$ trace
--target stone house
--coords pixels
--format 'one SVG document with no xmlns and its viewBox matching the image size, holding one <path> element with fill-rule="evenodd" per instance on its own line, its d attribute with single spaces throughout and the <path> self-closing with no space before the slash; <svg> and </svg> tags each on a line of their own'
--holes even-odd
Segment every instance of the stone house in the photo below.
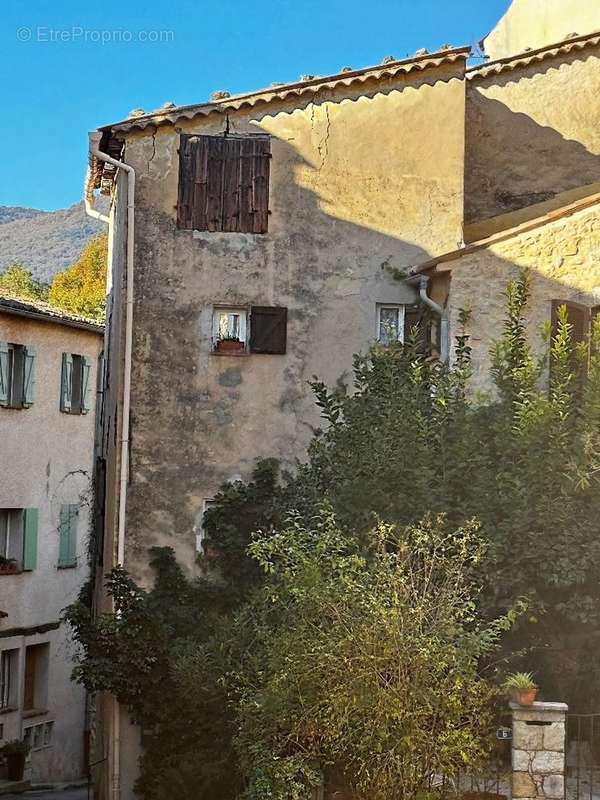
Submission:
<svg viewBox="0 0 600 800">
<path fill-rule="evenodd" d="M 89 575 L 88 547 L 91 522 L 91 490 L 98 358 L 102 347 L 102 326 L 67 315 L 41 304 L 0 297 L 0 565 L 0 743 L 23 737 L 32 747 L 25 776 L 37 782 L 67 781 L 83 777 L 86 771 L 86 698 L 83 689 L 71 682 L 72 652 L 69 631 L 61 621 L 62 608 L 74 600 Z"/>
<path fill-rule="evenodd" d="M 168 544 L 191 573 L 201 546 L 203 512 L 223 481 L 248 477 L 257 458 L 271 456 L 293 468 L 320 422 L 308 383 L 314 374 L 330 384 L 349 380 L 353 354 L 390 335 L 401 339 L 413 321 L 425 318 L 428 347 L 449 358 L 460 307 L 471 306 L 478 381 L 484 382 L 488 345 L 501 327 L 505 281 L 526 263 L 537 271 L 532 308 L 535 319 L 549 318 L 553 301 L 570 300 L 591 309 L 595 302 L 595 202 L 600 180 L 600 146 L 597 102 L 600 74 L 600 36 L 584 31 L 563 41 L 538 43 L 537 49 L 467 68 L 468 48 L 452 48 L 322 78 L 314 77 L 231 98 L 223 92 L 210 103 L 180 107 L 166 106 L 105 127 L 91 135 L 86 204 L 93 215 L 95 190 L 111 195 L 110 227 L 111 294 L 109 298 L 101 453 L 106 477 L 102 555 L 97 577 L 118 562 L 144 583 L 149 581 L 148 547 Z M 97 747 L 104 762 L 96 777 L 100 797 L 131 797 L 140 737 L 113 699 L 100 700 Z"/>
</svg>

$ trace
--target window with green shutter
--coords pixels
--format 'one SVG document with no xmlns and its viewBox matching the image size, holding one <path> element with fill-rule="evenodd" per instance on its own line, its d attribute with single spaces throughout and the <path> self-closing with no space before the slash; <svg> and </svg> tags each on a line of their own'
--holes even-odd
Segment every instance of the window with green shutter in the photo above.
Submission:
<svg viewBox="0 0 600 800">
<path fill-rule="evenodd" d="M 34 396 L 35 370 L 35 348 L 26 345 L 7 342 L 0 342 L 0 406 L 12 408 L 28 408 L 33 404 Z"/>
<path fill-rule="evenodd" d="M 34 508 L 24 509 L 24 523 L 23 528 L 24 532 L 23 555 L 23 571 L 31 571 L 37 568 L 38 530 L 38 509 Z"/>
<path fill-rule="evenodd" d="M 60 408 L 62 412 L 78 415 L 87 414 L 91 408 L 92 397 L 91 384 L 92 362 L 90 358 L 79 354 L 63 353 L 62 358 L 60 403 Z"/>
<path fill-rule="evenodd" d="M 61 506 L 59 524 L 59 551 L 58 566 L 62 568 L 76 566 L 77 562 L 77 531 L 79 512 L 79 506 L 76 504 L 66 504 Z"/>
</svg>

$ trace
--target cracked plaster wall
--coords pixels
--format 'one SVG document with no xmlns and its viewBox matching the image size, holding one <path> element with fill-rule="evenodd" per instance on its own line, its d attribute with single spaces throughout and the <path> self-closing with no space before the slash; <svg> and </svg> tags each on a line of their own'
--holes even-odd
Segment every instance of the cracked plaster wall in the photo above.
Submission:
<svg viewBox="0 0 600 800">
<path fill-rule="evenodd" d="M 314 374 L 330 383 L 350 376 L 352 353 L 366 349 L 376 333 L 376 302 L 414 302 L 413 290 L 392 278 L 385 266 L 404 267 L 436 252 L 455 247 L 461 238 L 464 140 L 464 86 L 461 67 L 445 65 L 421 75 L 399 77 L 361 92 L 352 87 L 325 92 L 312 102 L 280 101 L 245 112 L 211 116 L 127 136 L 124 158 L 137 170 L 134 353 L 132 413 L 131 485 L 128 502 L 127 565 L 140 579 L 148 580 L 147 547 L 171 545 L 184 565 L 194 565 L 195 539 L 205 500 L 213 496 L 223 480 L 249 476 L 257 457 L 276 456 L 289 468 L 302 456 L 319 419 L 308 383 Z M 231 132 L 265 131 L 272 135 L 269 234 L 263 235 L 195 232 L 176 229 L 179 132 L 221 134 L 228 125 Z M 288 306 L 288 350 L 286 355 L 214 356 L 211 352 L 212 304 Z"/>
</svg>

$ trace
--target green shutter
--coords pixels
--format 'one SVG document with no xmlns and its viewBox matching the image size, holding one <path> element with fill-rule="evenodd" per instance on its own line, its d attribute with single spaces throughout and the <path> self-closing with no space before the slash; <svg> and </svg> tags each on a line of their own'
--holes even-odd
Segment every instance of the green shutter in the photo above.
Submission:
<svg viewBox="0 0 600 800">
<path fill-rule="evenodd" d="M 73 361 L 71 353 L 62 353 L 61 388 L 60 405 L 61 411 L 69 413 L 71 412 L 72 402 L 72 389 L 73 367 Z"/>
<path fill-rule="evenodd" d="M 59 525 L 59 556 L 58 565 L 62 567 L 76 565 L 77 529 L 79 510 L 78 504 L 66 504 L 61 506 Z"/>
<path fill-rule="evenodd" d="M 91 359 L 84 356 L 81 359 L 82 368 L 81 387 L 81 413 L 86 414 L 90 411 L 91 377 Z"/>
<path fill-rule="evenodd" d="M 34 508 L 29 508 L 24 510 L 24 535 L 23 558 L 23 570 L 28 571 L 34 570 L 37 565 L 38 518 L 38 509 Z"/>
<path fill-rule="evenodd" d="M 9 403 L 10 392 L 9 381 L 9 350 L 7 342 L 0 342 L 0 406 L 7 406 Z"/>
<path fill-rule="evenodd" d="M 35 349 L 30 346 L 26 346 L 24 354 L 24 382 L 23 403 L 23 407 L 29 407 L 33 404 L 34 396 L 35 372 L 34 368 L 35 358 Z"/>
</svg>

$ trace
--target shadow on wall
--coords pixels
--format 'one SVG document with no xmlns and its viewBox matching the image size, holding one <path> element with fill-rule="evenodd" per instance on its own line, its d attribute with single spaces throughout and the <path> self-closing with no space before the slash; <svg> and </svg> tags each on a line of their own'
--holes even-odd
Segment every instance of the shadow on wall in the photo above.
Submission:
<svg viewBox="0 0 600 800">
<path fill-rule="evenodd" d="M 388 268 L 407 266 L 427 259 L 432 253 L 404 237 L 404 230 L 419 231 L 426 241 L 436 218 L 453 204 L 456 231 L 460 230 L 460 197 L 446 198 L 432 184 L 430 192 L 413 193 L 413 176 L 386 170 L 386 151 L 368 154 L 368 130 L 333 131 L 320 105 L 299 124 L 278 114 L 277 126 L 266 113 L 254 131 L 272 135 L 271 210 L 268 236 L 219 233 L 196 234 L 176 228 L 173 218 L 157 209 L 152 197 L 158 182 L 142 176 L 139 182 L 140 207 L 136 211 L 136 292 L 132 413 L 131 489 L 128 501 L 129 545 L 140 552 L 155 544 L 173 544 L 184 563 L 193 563 L 194 532 L 204 504 L 231 475 L 248 475 L 258 457 L 275 457 L 291 468 L 302 457 L 320 418 L 308 383 L 315 375 L 332 384 L 352 368 L 352 354 L 367 348 L 375 336 L 376 302 L 415 303 L 415 290 L 391 277 Z M 279 305 L 288 307 L 287 353 L 283 356 L 253 356 L 249 358 L 212 358 L 210 310 L 213 305 Z M 337 202 L 357 223 L 334 217 L 324 210 L 346 186 L 346 195 Z M 361 146 L 377 170 L 378 182 L 356 172 L 367 167 L 360 157 Z M 313 143 L 310 163 L 296 151 L 294 136 Z M 212 123 L 184 130 L 212 134 L 222 132 Z M 374 230 L 374 224 L 398 230 L 396 237 Z M 345 135 L 349 138 L 346 153 L 339 146 Z"/>
<path fill-rule="evenodd" d="M 522 103 L 525 95 L 516 93 L 519 89 L 513 73 L 467 82 L 467 108 L 465 180 L 465 220 L 467 224 L 543 202 L 562 192 L 600 181 L 600 157 L 578 141 L 565 138 L 558 130 L 538 123 L 526 113 L 512 111 L 503 101 L 486 97 L 485 92 L 499 88 L 506 93 L 506 102 Z M 560 122 L 573 126 L 575 136 L 577 127 L 589 135 L 598 127 L 593 121 L 595 102 L 593 91 L 573 91 L 567 99 L 560 90 L 544 95 L 542 85 L 530 86 L 532 112 L 552 118 L 561 116 L 561 110 L 554 111 L 552 107 L 567 101 L 573 108 L 572 118 L 562 115 Z M 557 72 L 556 67 L 549 65 L 543 70 L 538 66 L 535 73 Z M 531 76 L 527 74 L 519 79 L 531 83 Z M 510 92 L 510 83 L 516 87 L 514 96 Z M 556 81 L 562 81 L 565 88 L 564 77 L 560 74 Z"/>
</svg>

